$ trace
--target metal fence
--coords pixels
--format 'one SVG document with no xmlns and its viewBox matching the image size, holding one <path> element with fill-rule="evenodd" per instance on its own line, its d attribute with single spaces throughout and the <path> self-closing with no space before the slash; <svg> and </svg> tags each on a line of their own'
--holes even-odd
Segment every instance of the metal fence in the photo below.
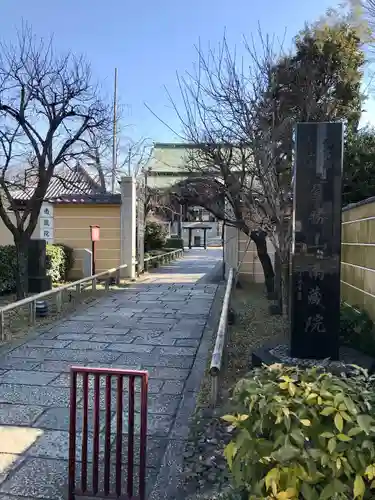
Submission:
<svg viewBox="0 0 375 500">
<path fill-rule="evenodd" d="M 146 463 L 147 427 L 148 372 L 137 370 L 109 369 L 81 367 L 71 367 L 71 378 L 69 445 L 69 475 L 68 500 L 74 500 L 78 497 L 112 498 L 132 500 L 146 500 Z M 137 466 L 137 453 L 135 442 L 137 428 L 136 415 L 136 380 L 140 380 L 139 445 L 139 462 Z M 80 390 L 82 390 L 82 414 L 81 423 L 82 429 L 78 429 L 77 407 L 80 400 Z M 77 430 L 82 437 L 79 448 L 77 446 Z M 92 402 L 92 426 L 89 418 L 90 404 Z M 124 452 L 124 438 L 126 427 L 126 448 Z M 104 432 L 102 432 L 103 424 L 101 416 L 104 412 Z M 124 393 L 128 395 L 127 402 L 123 399 Z M 112 435 L 115 434 L 114 446 L 112 446 Z M 104 399 L 100 389 L 104 389 Z M 92 443 L 88 440 L 92 435 Z M 76 471 L 79 464 L 80 472 Z"/>
<path fill-rule="evenodd" d="M 55 302 L 55 308 L 57 313 L 61 313 L 63 302 L 63 293 L 69 290 L 74 290 L 77 296 L 90 285 L 92 286 L 92 291 L 95 292 L 99 281 L 104 281 L 105 285 L 105 290 L 109 291 L 112 282 L 118 285 L 120 281 L 121 270 L 127 268 L 127 263 L 119 266 L 73 282 L 26 298 L 9 304 L 0 309 L 0 340 L 6 340 L 5 333 L 4 319 L 6 313 L 29 305 L 28 317 L 29 315 L 29 325 L 32 326 L 36 324 L 36 303 L 47 298 L 54 298 Z M 183 256 L 183 251 L 179 249 L 145 259 L 145 270 L 170 262 L 174 259 Z M 137 266 L 137 262 L 134 264 Z"/>
<path fill-rule="evenodd" d="M 229 341 L 228 334 L 228 315 L 230 306 L 230 302 L 234 281 L 234 271 L 232 267 L 229 271 L 228 276 L 218 328 L 216 335 L 216 338 L 209 371 L 211 376 L 211 401 L 213 405 L 216 405 L 219 389 L 220 378 L 227 364 L 227 352 L 226 347 Z"/>
</svg>

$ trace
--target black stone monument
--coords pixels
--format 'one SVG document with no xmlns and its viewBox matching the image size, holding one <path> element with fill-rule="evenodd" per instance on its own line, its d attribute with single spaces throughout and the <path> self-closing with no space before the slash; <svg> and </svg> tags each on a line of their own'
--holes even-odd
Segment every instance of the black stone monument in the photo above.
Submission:
<svg viewBox="0 0 375 500">
<path fill-rule="evenodd" d="M 39 239 L 32 239 L 30 241 L 28 253 L 28 291 L 31 293 L 40 293 L 52 289 L 52 281 L 50 276 L 47 276 L 48 262 L 46 252 L 46 241 Z"/>
<path fill-rule="evenodd" d="M 293 182 L 294 193 L 293 202 L 293 229 L 291 259 L 291 293 L 290 298 L 291 338 L 290 355 L 295 358 L 323 359 L 328 358 L 337 361 L 339 353 L 340 309 L 340 261 L 341 239 L 341 183 L 343 159 L 343 123 L 299 123 L 296 127 L 296 147 L 295 168 Z"/>
</svg>

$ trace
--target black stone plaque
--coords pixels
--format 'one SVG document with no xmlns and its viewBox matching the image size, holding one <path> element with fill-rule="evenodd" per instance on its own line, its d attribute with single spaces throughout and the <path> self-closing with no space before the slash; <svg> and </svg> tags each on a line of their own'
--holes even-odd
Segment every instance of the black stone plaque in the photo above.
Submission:
<svg viewBox="0 0 375 500">
<path fill-rule="evenodd" d="M 31 293 L 40 293 L 52 289 L 52 281 L 50 276 L 47 276 L 47 271 L 48 267 L 46 251 L 46 241 L 39 239 L 32 239 L 29 244 L 28 253 L 28 291 Z"/>
<path fill-rule="evenodd" d="M 325 358 L 338 359 L 339 347 L 340 312 L 340 261 L 341 239 L 341 184 L 343 157 L 343 123 L 298 123 L 296 129 L 296 151 L 294 176 L 293 221 L 293 237 L 292 241 L 290 314 L 291 320 L 291 357 L 320 359 Z"/>
</svg>

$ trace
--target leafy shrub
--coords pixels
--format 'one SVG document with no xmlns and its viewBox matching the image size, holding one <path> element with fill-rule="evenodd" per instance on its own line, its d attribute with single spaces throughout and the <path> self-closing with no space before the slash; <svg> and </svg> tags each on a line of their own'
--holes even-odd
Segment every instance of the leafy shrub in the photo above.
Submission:
<svg viewBox="0 0 375 500">
<path fill-rule="evenodd" d="M 14 291 L 16 286 L 15 276 L 16 266 L 17 266 L 16 259 L 16 255 L 15 246 L 11 245 L 7 245 L 5 246 L 0 246 L 0 294 L 9 293 Z"/>
<path fill-rule="evenodd" d="M 176 249 L 183 249 L 184 247 L 184 243 L 182 238 L 175 237 L 171 237 L 166 240 L 166 247 Z"/>
<path fill-rule="evenodd" d="M 367 312 L 356 307 L 354 308 L 346 304 L 342 304 L 340 314 L 340 341 L 341 345 L 345 345 L 363 352 L 371 356 L 375 356 L 375 331 L 374 324 Z"/>
<path fill-rule="evenodd" d="M 156 222 L 147 222 L 145 228 L 145 253 L 151 250 L 155 250 L 160 249 L 165 246 L 166 240 L 166 233 L 167 235 L 166 229 L 163 224 L 160 224 Z"/>
<path fill-rule="evenodd" d="M 60 246 L 49 244 L 48 243 L 46 247 L 47 263 L 47 275 L 52 277 L 52 282 L 58 282 L 62 281 L 65 267 L 65 254 L 63 248 Z"/>
<path fill-rule="evenodd" d="M 66 245 L 62 244 L 57 244 L 52 246 L 60 247 L 63 251 L 64 253 L 64 258 L 60 272 L 61 279 L 64 281 L 68 281 L 69 274 L 72 269 L 74 265 L 74 252 L 72 248 Z"/>
<path fill-rule="evenodd" d="M 316 369 L 301 370 L 297 368 L 275 365 L 268 367 L 255 369 L 248 378 L 237 382 L 233 396 L 236 413 L 222 418 L 234 428 L 233 438 L 224 451 L 236 487 L 245 489 L 249 500 L 267 499 L 320 500 L 336 499 L 341 500 L 375 498 L 375 460 L 374 379 L 368 376 L 366 372 L 358 369 L 348 376 L 339 376 Z"/>
<path fill-rule="evenodd" d="M 73 264 L 73 250 L 65 245 L 55 245 L 47 244 L 46 249 L 48 274 L 52 277 L 52 282 L 59 282 L 64 281 Z M 0 246 L 0 294 L 9 293 L 14 292 L 16 285 L 16 281 L 17 263 L 15 245 L 8 245 L 6 246 Z"/>
</svg>

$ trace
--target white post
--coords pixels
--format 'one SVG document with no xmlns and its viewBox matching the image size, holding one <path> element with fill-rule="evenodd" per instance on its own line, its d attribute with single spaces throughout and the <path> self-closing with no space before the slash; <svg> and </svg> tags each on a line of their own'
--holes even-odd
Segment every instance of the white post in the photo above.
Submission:
<svg viewBox="0 0 375 500">
<path fill-rule="evenodd" d="M 127 264 L 127 267 L 121 270 L 121 277 L 126 278 L 134 279 L 136 275 L 135 269 L 136 253 L 136 184 L 134 178 L 131 176 L 121 178 L 121 265 Z"/>
</svg>

